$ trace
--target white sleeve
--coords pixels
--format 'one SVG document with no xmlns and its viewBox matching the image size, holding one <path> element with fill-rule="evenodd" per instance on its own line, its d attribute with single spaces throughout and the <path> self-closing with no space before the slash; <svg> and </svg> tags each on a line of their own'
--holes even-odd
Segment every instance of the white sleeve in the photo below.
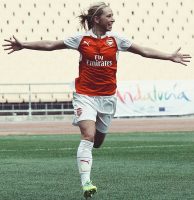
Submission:
<svg viewBox="0 0 194 200">
<path fill-rule="evenodd" d="M 76 35 L 69 37 L 68 37 L 64 39 L 64 43 L 67 47 L 68 49 L 72 49 L 77 50 L 81 41 L 82 37 L 83 39 L 83 34 L 76 34 Z"/>
<path fill-rule="evenodd" d="M 127 50 L 132 44 L 132 42 L 131 42 L 126 38 L 122 36 L 115 34 L 114 33 L 114 37 L 117 43 L 118 49 L 120 51 L 127 51 Z"/>
</svg>

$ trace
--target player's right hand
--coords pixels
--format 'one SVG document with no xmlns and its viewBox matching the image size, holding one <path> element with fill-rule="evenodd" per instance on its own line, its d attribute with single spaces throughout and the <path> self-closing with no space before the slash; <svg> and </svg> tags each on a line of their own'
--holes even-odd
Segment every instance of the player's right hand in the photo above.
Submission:
<svg viewBox="0 0 194 200">
<path fill-rule="evenodd" d="M 22 49 L 23 49 L 22 44 L 19 40 L 15 38 L 15 36 L 12 37 L 14 38 L 10 38 L 10 40 L 6 39 L 4 41 L 8 43 L 5 44 L 1 46 L 3 46 L 5 51 L 8 51 L 8 54 L 10 54 L 16 51 L 18 51 Z"/>
</svg>

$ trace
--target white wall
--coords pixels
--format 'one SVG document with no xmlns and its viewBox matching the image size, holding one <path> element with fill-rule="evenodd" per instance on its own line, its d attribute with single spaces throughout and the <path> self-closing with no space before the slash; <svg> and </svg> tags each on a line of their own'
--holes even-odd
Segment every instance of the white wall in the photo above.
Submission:
<svg viewBox="0 0 194 200">
<path fill-rule="evenodd" d="M 147 0 L 123 0 L 119 1 L 115 0 L 107 0 L 110 4 L 114 12 L 114 16 L 116 21 L 112 30 L 123 34 L 133 42 L 145 46 L 156 48 L 170 53 L 176 50 L 180 45 L 182 48 L 181 52 L 189 53 L 194 56 L 194 0 L 177 1 L 171 0 L 168 1 L 164 0 L 157 1 Z M 69 35 L 81 30 L 76 17 L 81 11 L 95 1 L 86 0 L 82 1 L 74 0 L 75 1 L 65 0 L 52 1 L 46 0 L 43 1 L 35 0 L 30 1 L 26 0 L 5 0 L 0 2 L 0 40 L 3 45 L 3 39 L 14 35 L 21 40 L 33 41 L 43 39 L 53 40 L 62 39 Z M 41 52 L 26 50 L 7 55 L 0 44 L 0 58 L 1 62 L 0 67 L 0 83 L 15 83 L 38 82 L 66 82 L 71 81 L 78 75 L 78 63 L 79 55 L 76 51 L 64 50 L 52 52 Z M 120 53 L 120 59 L 118 65 L 118 80 L 138 80 L 179 79 L 183 80 L 194 79 L 194 61 L 192 60 L 188 67 L 165 61 L 146 59 L 139 56 L 128 53 Z"/>
</svg>

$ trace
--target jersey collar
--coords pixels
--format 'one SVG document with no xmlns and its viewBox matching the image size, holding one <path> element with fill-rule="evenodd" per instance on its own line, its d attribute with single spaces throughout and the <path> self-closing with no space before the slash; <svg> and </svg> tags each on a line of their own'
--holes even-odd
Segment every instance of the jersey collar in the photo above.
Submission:
<svg viewBox="0 0 194 200">
<path fill-rule="evenodd" d="M 89 35 L 95 38 L 97 38 L 97 34 L 96 36 L 93 32 L 91 28 L 88 32 Z M 101 39 L 102 39 L 106 37 L 107 35 L 107 31 L 106 34 L 101 36 L 100 40 Z"/>
</svg>

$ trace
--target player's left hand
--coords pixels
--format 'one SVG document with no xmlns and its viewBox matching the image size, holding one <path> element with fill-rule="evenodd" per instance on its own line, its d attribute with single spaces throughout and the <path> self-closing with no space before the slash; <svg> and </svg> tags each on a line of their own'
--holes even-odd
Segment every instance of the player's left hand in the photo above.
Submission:
<svg viewBox="0 0 194 200">
<path fill-rule="evenodd" d="M 181 47 L 180 47 L 172 54 L 171 61 L 182 64 L 183 65 L 187 66 L 187 63 L 191 61 L 190 60 L 192 57 L 188 54 L 182 54 L 179 52 L 181 49 Z"/>
</svg>

